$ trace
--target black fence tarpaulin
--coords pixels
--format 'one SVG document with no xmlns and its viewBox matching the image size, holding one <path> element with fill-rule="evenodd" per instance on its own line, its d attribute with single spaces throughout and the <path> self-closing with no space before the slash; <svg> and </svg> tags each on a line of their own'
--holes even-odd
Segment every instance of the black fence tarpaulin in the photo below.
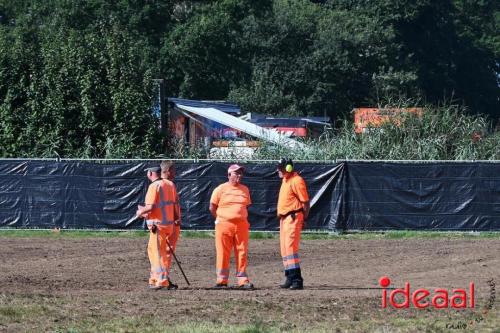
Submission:
<svg viewBox="0 0 500 333">
<path fill-rule="evenodd" d="M 455 162 L 409 163 L 357 162 L 348 162 L 346 182 L 347 191 L 345 200 L 347 215 L 345 229 L 374 230 L 393 229 L 432 230 L 500 230 L 500 163 L 478 162 Z"/>
<path fill-rule="evenodd" d="M 500 230 L 500 163 L 416 163 L 345 162 L 328 164 L 296 163 L 295 168 L 307 182 L 311 199 L 311 211 L 306 228 L 319 230 L 380 230 L 417 229 L 440 230 Z M 4 160 L 0 160 L 0 227 L 37 228 L 143 229 L 143 220 L 132 220 L 138 205 L 143 203 L 148 183 L 144 170 L 147 166 L 158 165 L 160 161 L 103 162 L 93 161 Z M 220 184 L 227 181 L 227 168 L 231 163 L 215 162 L 183 162 L 176 162 L 177 177 L 175 181 L 180 197 L 183 229 L 213 229 L 215 223 L 208 210 L 211 193 Z M 249 187 L 253 203 L 249 209 L 249 220 L 252 230 L 278 230 L 276 206 L 280 183 L 274 164 L 247 163 L 242 183 Z"/>
<path fill-rule="evenodd" d="M 182 212 L 182 224 L 189 228 L 200 229 L 213 228 L 214 220 L 208 210 L 210 198 L 213 190 L 219 185 L 228 181 L 227 174 L 228 163 L 212 162 L 213 163 L 181 164 L 176 165 L 177 174 L 176 183 L 180 197 Z M 343 164 L 332 165 L 320 164 L 300 164 L 297 169 L 308 183 L 312 206 L 316 212 L 307 222 L 307 227 L 313 229 L 333 229 L 338 221 L 341 207 Z M 276 211 L 277 199 L 281 182 L 274 164 L 243 164 L 246 170 L 241 182 L 249 188 L 251 196 L 252 204 L 249 208 L 249 221 L 253 230 L 278 230 L 279 223 L 276 217 Z"/>
<path fill-rule="evenodd" d="M 104 163 L 77 161 L 13 161 L 5 160 L 0 162 L 0 226 L 27 228 L 76 228 L 139 229 L 143 227 L 143 220 L 131 220 L 139 204 L 143 204 L 148 182 L 144 169 L 160 162 L 140 162 Z M 175 180 L 180 199 L 182 214 L 182 225 L 184 229 L 213 229 L 215 222 L 208 209 L 211 195 L 216 186 L 227 181 L 227 171 L 228 163 L 216 162 L 206 163 L 176 163 L 177 176 Z M 313 229 L 335 229 L 340 217 L 342 204 L 343 164 L 301 164 L 297 169 L 307 181 L 311 198 L 311 205 L 315 213 L 307 220 L 307 227 Z M 252 230 L 278 230 L 278 221 L 276 217 L 276 204 L 281 180 L 279 178 L 274 164 L 244 164 L 246 168 L 242 183 L 249 187 L 253 204 L 249 207 L 249 220 Z"/>
</svg>

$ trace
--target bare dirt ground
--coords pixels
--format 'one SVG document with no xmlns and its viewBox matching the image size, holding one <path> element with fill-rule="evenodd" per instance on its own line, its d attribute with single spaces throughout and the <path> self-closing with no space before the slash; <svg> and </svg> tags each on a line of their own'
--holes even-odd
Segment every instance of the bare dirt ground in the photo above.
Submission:
<svg viewBox="0 0 500 333">
<path fill-rule="evenodd" d="M 498 296 L 490 312 L 484 309 L 492 298 L 492 290 L 487 281 L 500 282 L 500 239 L 490 239 L 318 240 L 304 240 L 301 245 L 302 267 L 306 288 L 301 291 L 282 290 L 278 286 L 283 277 L 278 239 L 250 240 L 249 277 L 256 287 L 256 291 L 224 290 L 206 290 L 215 284 L 215 252 L 213 239 L 181 239 L 177 251 L 192 287 L 187 286 L 175 264 L 171 278 L 180 286 L 179 290 L 149 291 L 147 287 L 149 265 L 146 255 L 146 237 L 133 239 L 125 238 L 10 238 L 0 236 L 0 332 L 39 331 L 150 331 L 187 324 L 191 325 L 207 323 L 222 327 L 234 327 L 251 324 L 259 330 L 298 331 L 415 331 L 464 331 L 463 323 L 469 331 L 498 331 Z M 467 288 L 471 280 L 476 284 L 476 308 L 472 310 L 401 309 L 381 309 L 381 290 L 378 285 L 378 279 L 385 274 L 391 278 L 393 287 L 402 287 L 406 281 L 410 281 L 412 290 L 419 288 Z M 146 329 L 149 322 L 156 322 L 152 327 Z M 234 263 L 231 269 L 234 284 Z"/>
</svg>

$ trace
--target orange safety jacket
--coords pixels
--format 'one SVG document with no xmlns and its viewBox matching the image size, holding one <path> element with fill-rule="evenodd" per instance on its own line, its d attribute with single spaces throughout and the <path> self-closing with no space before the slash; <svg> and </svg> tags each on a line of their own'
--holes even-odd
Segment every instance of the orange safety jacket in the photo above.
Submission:
<svg viewBox="0 0 500 333">
<path fill-rule="evenodd" d="M 164 179 L 157 179 L 150 184 L 146 195 L 145 204 L 153 206 L 153 209 L 150 211 L 146 220 L 148 226 L 155 224 L 159 226 L 167 226 L 174 223 L 174 210 L 177 203 L 177 195 L 175 187 L 172 182 Z"/>
<path fill-rule="evenodd" d="M 306 184 L 303 178 L 297 173 L 293 172 L 289 177 L 284 177 L 282 180 L 282 185 L 281 185 L 278 199 L 277 210 L 278 215 L 285 216 L 293 212 L 297 212 L 303 209 L 303 203 L 309 201 L 309 197 Z"/>
</svg>

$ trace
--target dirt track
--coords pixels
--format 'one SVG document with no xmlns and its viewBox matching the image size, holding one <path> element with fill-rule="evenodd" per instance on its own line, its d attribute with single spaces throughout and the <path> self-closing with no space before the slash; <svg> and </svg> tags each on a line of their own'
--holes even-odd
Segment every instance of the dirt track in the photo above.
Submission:
<svg viewBox="0 0 500 333">
<path fill-rule="evenodd" d="M 176 291 L 150 291 L 146 289 L 149 266 L 145 252 L 146 239 L 110 238 L 53 239 L 45 238 L 0 238 L 0 305 L 35 300 L 47 307 L 56 306 L 61 309 L 57 313 L 30 321 L 0 323 L 0 331 L 11 331 L 43 329 L 47 330 L 59 325 L 68 325 L 81 319 L 97 316 L 103 320 L 141 316 L 148 312 L 152 317 L 161 316 L 169 323 L 165 313 L 179 322 L 205 321 L 224 324 L 245 324 L 256 320 L 271 323 L 283 330 L 334 326 L 338 321 L 380 320 L 408 316 L 391 309 L 380 309 L 381 291 L 377 283 L 380 276 L 387 275 L 393 281 L 391 286 L 399 287 L 409 280 L 413 288 L 466 288 L 471 280 L 476 283 L 476 302 L 479 308 L 486 303 L 490 291 L 486 281 L 493 278 L 497 284 L 500 280 L 500 239 L 461 240 L 452 239 L 362 240 L 315 240 L 303 241 L 301 250 L 302 266 L 306 289 L 302 291 L 281 290 L 276 286 L 283 280 L 278 240 L 251 240 L 248 275 L 258 289 L 254 291 L 224 290 L 205 290 L 215 284 L 214 248 L 213 239 L 181 239 L 177 253 L 193 286 L 187 287 L 175 265 L 172 278 L 181 288 Z M 433 316 L 431 311 L 408 310 L 411 316 Z M 455 310 L 450 318 L 458 318 L 462 315 Z M 234 264 L 230 272 L 234 283 Z"/>
</svg>

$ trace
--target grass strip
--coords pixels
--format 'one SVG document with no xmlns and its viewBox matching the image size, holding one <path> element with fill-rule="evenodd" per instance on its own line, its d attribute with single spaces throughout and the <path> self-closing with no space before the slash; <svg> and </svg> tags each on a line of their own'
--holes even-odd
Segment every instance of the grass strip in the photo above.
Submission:
<svg viewBox="0 0 500 333">
<path fill-rule="evenodd" d="M 303 232 L 302 239 L 309 240 L 342 239 L 357 239 L 361 240 L 378 239 L 439 239 L 443 238 L 450 239 L 500 239 L 500 232 L 491 231 L 487 232 L 457 232 L 425 231 L 418 231 L 404 230 L 406 231 L 354 232 L 335 233 L 323 232 Z M 147 232 L 139 230 L 121 231 L 99 230 L 51 230 L 29 229 L 0 229 L 0 237 L 16 237 L 29 238 L 33 237 L 56 238 L 114 238 L 118 237 L 127 238 L 142 238 L 147 236 Z M 196 231 L 186 230 L 182 232 L 182 238 L 214 238 L 214 231 Z M 279 239 L 279 232 L 273 232 L 251 231 L 250 236 L 251 239 Z"/>
</svg>

